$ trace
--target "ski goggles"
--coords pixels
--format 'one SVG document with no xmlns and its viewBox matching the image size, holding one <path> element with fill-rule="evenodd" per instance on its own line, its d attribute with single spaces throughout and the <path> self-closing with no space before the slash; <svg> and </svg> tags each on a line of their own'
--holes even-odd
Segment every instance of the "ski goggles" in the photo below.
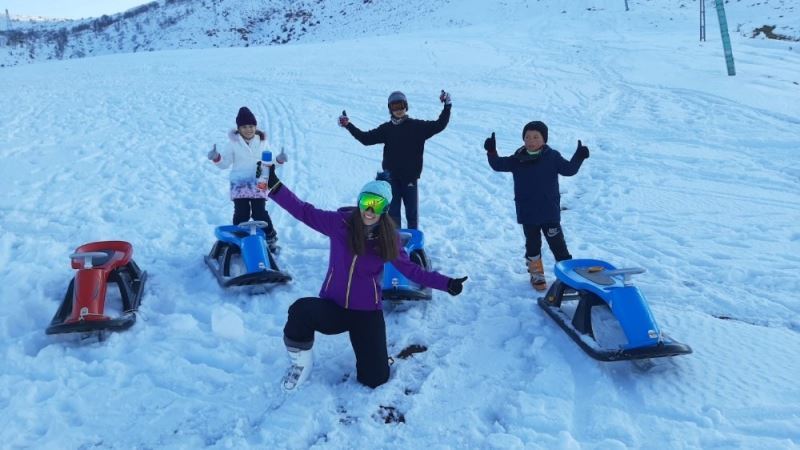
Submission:
<svg viewBox="0 0 800 450">
<path fill-rule="evenodd" d="M 359 196 L 358 203 L 359 208 L 363 213 L 369 209 L 372 209 L 376 215 L 380 215 L 384 213 L 388 206 L 388 201 L 382 196 L 369 192 L 364 192 Z"/>
<path fill-rule="evenodd" d="M 388 104 L 390 112 L 391 111 L 398 111 L 405 110 L 406 106 L 405 102 L 401 101 L 397 101 L 399 102 L 393 102 Z"/>
</svg>

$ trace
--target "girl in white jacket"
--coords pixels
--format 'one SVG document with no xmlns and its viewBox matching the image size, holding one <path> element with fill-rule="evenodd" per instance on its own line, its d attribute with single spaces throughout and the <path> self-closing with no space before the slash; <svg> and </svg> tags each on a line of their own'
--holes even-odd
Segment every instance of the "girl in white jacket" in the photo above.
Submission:
<svg viewBox="0 0 800 450">
<path fill-rule="evenodd" d="M 265 133 L 257 128 L 257 122 L 253 113 L 246 107 L 241 107 L 236 118 L 237 129 L 228 133 L 230 141 L 220 154 L 216 149 L 216 144 L 207 157 L 221 169 L 230 168 L 230 194 L 234 204 L 233 224 L 237 225 L 252 219 L 266 222 L 268 226 L 264 229 L 271 252 L 276 249 L 277 235 L 270 217 L 265 208 L 268 190 L 258 188 L 256 174 L 257 164 L 261 159 L 262 152 L 269 149 Z M 280 164 L 286 161 L 282 154 L 275 160 Z"/>
</svg>

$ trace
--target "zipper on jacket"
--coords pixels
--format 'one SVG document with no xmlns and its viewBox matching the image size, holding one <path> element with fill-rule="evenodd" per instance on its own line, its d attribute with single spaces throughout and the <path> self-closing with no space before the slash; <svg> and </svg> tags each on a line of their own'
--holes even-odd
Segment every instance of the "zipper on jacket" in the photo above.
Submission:
<svg viewBox="0 0 800 450">
<path fill-rule="evenodd" d="M 375 304 L 377 305 L 379 302 L 378 291 L 376 282 L 374 278 L 372 278 L 373 285 L 374 289 L 375 297 Z"/>
<path fill-rule="evenodd" d="M 333 272 L 334 270 L 333 265 L 332 267 L 325 285 L 325 291 L 327 294 L 329 286 L 332 279 Z"/>
<path fill-rule="evenodd" d="M 351 265 L 349 273 L 348 281 L 347 285 L 346 294 L 345 305 L 345 309 L 349 309 L 349 297 L 352 280 L 355 264 L 357 259 L 357 255 L 354 255 Z"/>
</svg>

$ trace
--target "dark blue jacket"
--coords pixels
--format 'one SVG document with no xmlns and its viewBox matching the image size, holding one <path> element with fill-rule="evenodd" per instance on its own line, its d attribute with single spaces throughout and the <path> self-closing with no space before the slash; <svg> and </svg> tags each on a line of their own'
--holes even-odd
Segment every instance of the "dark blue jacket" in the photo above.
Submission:
<svg viewBox="0 0 800 450">
<path fill-rule="evenodd" d="M 504 157 L 499 157 L 495 151 L 487 153 L 488 161 L 493 170 L 500 172 L 509 172 L 513 173 L 516 212 L 518 224 L 539 225 L 549 223 L 560 223 L 560 197 L 558 175 L 571 176 L 577 173 L 584 160 L 574 154 L 570 162 L 563 158 L 559 152 L 545 145 L 539 157 L 533 158 L 521 147 L 512 156 Z"/>
</svg>

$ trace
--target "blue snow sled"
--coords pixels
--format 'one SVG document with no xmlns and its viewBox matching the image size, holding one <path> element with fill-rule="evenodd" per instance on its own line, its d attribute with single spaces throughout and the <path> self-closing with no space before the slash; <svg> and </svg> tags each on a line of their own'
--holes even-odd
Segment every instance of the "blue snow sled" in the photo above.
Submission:
<svg viewBox="0 0 800 450">
<path fill-rule="evenodd" d="M 265 284 L 285 283 L 291 280 L 291 276 L 284 272 L 280 271 L 272 254 L 267 250 L 265 233 L 260 229 L 267 226 L 266 222 L 260 221 L 253 221 L 235 225 L 218 226 L 215 230 L 215 235 L 217 239 L 210 252 L 205 258 L 206 263 L 216 277 L 221 287 L 258 285 Z"/>
<path fill-rule="evenodd" d="M 555 266 L 555 274 L 557 278 L 544 297 L 538 299 L 539 306 L 591 357 L 603 361 L 633 360 L 672 356 L 693 353 L 689 346 L 673 340 L 661 331 L 654 318 L 643 295 L 630 281 L 630 276 L 645 272 L 642 268 L 617 268 L 605 261 L 590 259 L 575 259 L 558 262 Z M 593 325 L 593 320 L 599 325 L 612 325 L 617 331 L 617 337 L 613 347 L 604 347 L 602 342 L 598 342 L 599 327 Z M 592 312 L 604 312 L 608 318 L 605 323 L 596 320 Z"/>
<path fill-rule="evenodd" d="M 410 280 L 400 272 L 390 263 L 386 263 L 384 267 L 382 298 L 384 301 L 399 302 L 411 300 L 430 300 L 432 296 L 431 288 L 420 285 Z M 399 233 L 402 245 L 409 257 L 411 261 L 428 271 L 431 270 L 430 262 L 427 257 L 424 248 L 424 235 L 420 230 L 414 229 L 400 229 Z"/>
</svg>

